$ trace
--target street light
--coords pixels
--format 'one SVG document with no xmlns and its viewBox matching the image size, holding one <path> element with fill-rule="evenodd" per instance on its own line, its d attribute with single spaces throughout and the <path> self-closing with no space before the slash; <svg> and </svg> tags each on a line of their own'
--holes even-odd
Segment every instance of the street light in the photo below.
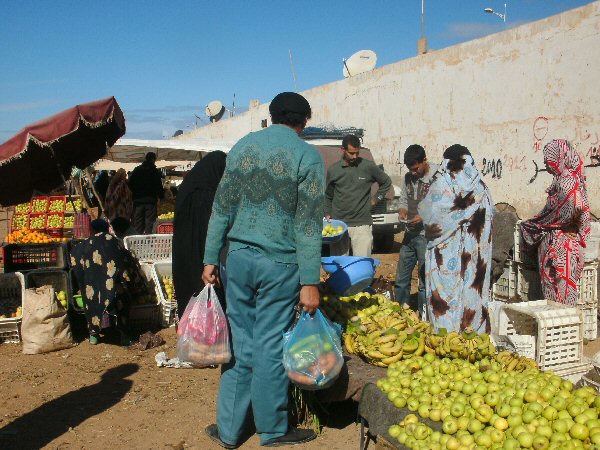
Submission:
<svg viewBox="0 0 600 450">
<path fill-rule="evenodd" d="M 493 14 L 499 17 L 503 20 L 504 24 L 506 24 L 506 15 L 507 17 L 506 11 L 507 5 L 508 4 L 504 3 L 504 14 L 495 11 L 491 8 L 488 8 L 490 7 L 484 9 L 484 12 L 488 13 Z"/>
</svg>

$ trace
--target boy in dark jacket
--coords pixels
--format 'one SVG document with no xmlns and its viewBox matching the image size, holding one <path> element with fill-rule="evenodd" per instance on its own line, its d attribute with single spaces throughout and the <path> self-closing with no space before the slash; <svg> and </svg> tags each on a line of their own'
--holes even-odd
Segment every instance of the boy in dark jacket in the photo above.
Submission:
<svg viewBox="0 0 600 450">
<path fill-rule="evenodd" d="M 157 218 L 157 203 L 159 198 L 164 198 L 161 173 L 155 166 L 156 154 L 152 152 L 145 154 L 145 161 L 134 169 L 130 175 L 128 183 L 132 193 L 134 208 L 134 227 L 139 234 L 150 234 L 152 230 L 153 225 Z"/>
</svg>

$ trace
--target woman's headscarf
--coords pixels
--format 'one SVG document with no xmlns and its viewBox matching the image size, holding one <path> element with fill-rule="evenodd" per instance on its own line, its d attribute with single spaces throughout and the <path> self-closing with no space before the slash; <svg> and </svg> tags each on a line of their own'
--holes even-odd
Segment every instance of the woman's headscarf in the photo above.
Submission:
<svg viewBox="0 0 600 450">
<path fill-rule="evenodd" d="M 528 221 L 523 232 L 523 238 L 528 245 L 533 246 L 537 245 L 541 237 L 536 231 L 559 229 L 575 226 L 579 223 L 586 223 L 588 224 L 578 231 L 582 246 L 589 231 L 589 218 L 584 218 L 590 214 L 587 194 L 585 177 L 583 171 L 583 160 L 577 151 L 572 148 L 570 143 L 565 140 L 560 139 L 549 142 L 543 149 L 544 160 L 547 164 L 549 171 L 554 177 L 549 188 L 547 189 L 548 197 L 545 207 L 538 215 Z"/>
<path fill-rule="evenodd" d="M 110 181 L 107 191 L 107 195 L 109 194 L 108 193 L 115 190 L 115 189 L 121 181 L 125 181 L 127 175 L 126 171 L 122 168 L 121 168 L 117 170 L 117 171 L 113 176 Z"/>
<path fill-rule="evenodd" d="M 205 190 L 216 191 L 225 169 L 226 161 L 226 154 L 221 151 L 214 151 L 209 153 L 203 159 L 196 163 L 189 173 L 185 177 L 178 190 L 177 196 L 178 202 L 183 200 L 187 195 L 196 190 Z"/>
</svg>

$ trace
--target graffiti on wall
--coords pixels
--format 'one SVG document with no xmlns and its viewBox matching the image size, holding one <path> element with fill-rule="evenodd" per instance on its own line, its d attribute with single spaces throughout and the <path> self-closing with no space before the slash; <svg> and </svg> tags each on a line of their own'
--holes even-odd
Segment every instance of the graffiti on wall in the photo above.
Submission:
<svg viewBox="0 0 600 450">
<path fill-rule="evenodd" d="M 595 157 L 599 156 L 600 148 L 600 133 L 597 131 L 591 131 L 587 128 L 578 126 L 563 136 L 548 136 L 549 127 L 550 123 L 548 118 L 544 116 L 538 116 L 533 123 L 533 150 L 534 154 L 541 152 L 545 143 L 551 139 L 560 137 L 568 140 L 576 147 L 584 158 L 589 162 L 594 162 Z"/>
<path fill-rule="evenodd" d="M 500 179 L 502 176 L 502 168 L 503 166 L 501 158 L 493 159 L 486 159 L 484 156 L 482 163 L 482 168 L 481 172 L 482 176 L 486 176 L 491 175 L 491 178 L 495 178 Z"/>
</svg>

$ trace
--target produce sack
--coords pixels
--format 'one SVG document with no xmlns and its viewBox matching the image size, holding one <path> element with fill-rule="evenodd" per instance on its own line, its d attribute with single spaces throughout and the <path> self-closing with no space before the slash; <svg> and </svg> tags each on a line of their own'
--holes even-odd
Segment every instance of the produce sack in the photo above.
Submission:
<svg viewBox="0 0 600 450">
<path fill-rule="evenodd" d="M 195 367 L 205 367 L 229 362 L 231 355 L 229 341 L 229 331 L 226 317 L 222 309 L 216 292 L 213 285 L 207 284 L 199 295 L 191 298 L 178 325 L 178 360 L 189 362 Z"/>
<path fill-rule="evenodd" d="M 66 310 L 56 298 L 54 290 L 51 286 L 41 286 L 43 287 L 26 289 L 22 312 L 23 313 L 21 329 L 24 354 L 36 354 L 54 351 L 72 347 L 74 343 Z"/>
<path fill-rule="evenodd" d="M 291 381 L 302 389 L 309 390 L 317 390 L 329 387 L 337 378 L 344 363 L 341 344 L 341 327 L 328 320 L 319 309 L 312 316 L 306 312 L 302 312 L 296 325 L 289 331 L 284 333 L 283 346 L 283 364 Z"/>
</svg>

